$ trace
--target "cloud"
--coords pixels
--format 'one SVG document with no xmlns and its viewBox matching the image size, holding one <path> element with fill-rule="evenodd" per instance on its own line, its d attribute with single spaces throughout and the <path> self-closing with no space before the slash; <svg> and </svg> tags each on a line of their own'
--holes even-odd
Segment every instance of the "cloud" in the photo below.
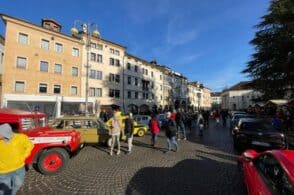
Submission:
<svg viewBox="0 0 294 195">
<path fill-rule="evenodd" d="M 167 14 L 168 14 L 170 7 L 170 0 L 159 0 L 161 1 L 156 0 L 140 1 L 134 0 L 124 1 L 124 3 L 127 15 L 131 22 L 138 24 L 143 24 L 151 21 L 161 17 Z"/>
<path fill-rule="evenodd" d="M 187 24 L 187 18 L 183 16 L 179 16 L 171 19 L 168 24 L 167 31 L 167 36 L 166 38 L 167 44 L 174 46 L 182 45 L 190 42 L 196 39 L 198 35 L 198 30 L 195 28 L 191 27 L 191 25 Z"/>
</svg>

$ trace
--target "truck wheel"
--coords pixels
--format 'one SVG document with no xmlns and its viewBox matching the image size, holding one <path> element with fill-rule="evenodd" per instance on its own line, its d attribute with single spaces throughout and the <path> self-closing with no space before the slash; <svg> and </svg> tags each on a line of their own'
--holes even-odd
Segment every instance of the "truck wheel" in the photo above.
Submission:
<svg viewBox="0 0 294 195">
<path fill-rule="evenodd" d="M 109 138 L 106 142 L 107 147 L 111 147 L 112 143 L 112 138 Z"/>
<path fill-rule="evenodd" d="M 65 150 L 61 148 L 52 148 L 47 151 L 43 152 L 40 156 L 37 162 L 37 166 L 40 172 L 45 175 L 51 175 L 61 171 L 62 170 L 63 170 L 69 159 L 69 155 L 66 150 Z"/>
<path fill-rule="evenodd" d="M 143 129 L 139 129 L 137 133 L 138 136 L 140 137 L 144 136 L 145 132 Z"/>
</svg>

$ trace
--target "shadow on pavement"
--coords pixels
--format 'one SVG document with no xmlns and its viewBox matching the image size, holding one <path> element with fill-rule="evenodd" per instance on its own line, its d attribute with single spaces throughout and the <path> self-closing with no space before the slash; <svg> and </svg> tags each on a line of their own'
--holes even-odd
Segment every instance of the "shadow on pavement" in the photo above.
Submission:
<svg viewBox="0 0 294 195">
<path fill-rule="evenodd" d="M 215 194 L 213 195 L 220 194 L 247 194 L 241 189 L 244 189 L 243 183 L 238 184 L 234 183 L 235 177 L 241 177 L 238 173 L 237 166 L 230 163 L 219 162 L 202 156 L 199 160 L 192 159 L 188 159 L 181 161 L 171 168 L 159 167 L 149 167 L 139 170 L 134 176 L 129 183 L 126 190 L 126 195 L 140 194 L 144 195 L 155 194 L 193 194 Z M 219 179 L 215 180 L 217 174 Z"/>
<path fill-rule="evenodd" d="M 161 151 L 164 152 L 167 150 L 164 148 L 158 147 L 156 146 L 154 147 L 149 144 L 147 144 L 143 142 L 141 142 L 137 140 L 133 140 L 133 145 L 136 146 L 147 148 L 148 148 Z"/>
</svg>

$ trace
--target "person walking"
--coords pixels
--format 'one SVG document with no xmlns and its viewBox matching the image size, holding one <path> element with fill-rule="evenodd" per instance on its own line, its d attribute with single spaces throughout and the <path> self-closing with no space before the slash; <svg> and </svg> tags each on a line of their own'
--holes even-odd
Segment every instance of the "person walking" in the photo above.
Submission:
<svg viewBox="0 0 294 195">
<path fill-rule="evenodd" d="M 10 194 L 15 195 L 22 185 L 24 181 L 25 171 L 25 160 L 30 154 L 34 146 L 33 144 L 26 135 L 13 132 L 11 126 L 8 124 L 0 125 L 0 194 Z"/>
<path fill-rule="evenodd" d="M 210 114 L 209 110 L 203 112 L 204 123 L 204 127 L 208 128 L 209 126 L 209 118 Z"/>
<path fill-rule="evenodd" d="M 186 140 L 186 136 L 185 127 L 183 120 L 183 116 L 181 112 L 178 111 L 176 114 L 175 120 L 177 128 L 177 136 L 178 140 L 182 139 Z"/>
<path fill-rule="evenodd" d="M 197 135 L 202 136 L 203 136 L 204 122 L 205 124 L 204 119 L 204 118 L 201 112 L 198 114 L 197 122 L 197 126 L 199 129 L 199 134 Z"/>
<path fill-rule="evenodd" d="M 166 118 L 167 116 L 167 121 L 163 124 L 163 128 L 165 131 L 167 139 L 168 151 L 167 149 L 166 153 L 170 151 L 171 151 L 172 145 L 176 146 L 175 147 L 175 151 L 178 151 L 178 144 L 176 140 L 176 134 L 177 128 L 176 130 L 176 125 L 175 121 L 171 118 L 171 112 L 167 112 Z"/>
<path fill-rule="evenodd" d="M 220 113 L 218 109 L 214 112 L 214 118 L 216 122 L 216 126 L 218 126 L 220 121 Z"/>
<path fill-rule="evenodd" d="M 134 128 L 134 122 L 132 118 L 132 113 L 128 113 L 127 117 L 126 115 L 125 124 L 125 129 L 124 127 L 126 138 L 127 136 L 128 150 L 127 154 L 130 154 L 132 151 L 133 134 Z"/>
<path fill-rule="evenodd" d="M 117 143 L 117 153 L 115 154 L 119 155 L 120 153 L 120 135 L 122 130 L 122 126 L 120 121 L 119 114 L 118 112 L 115 112 L 113 118 L 113 119 L 111 123 L 110 135 L 112 136 L 112 141 L 110 154 L 112 157 L 113 153 L 113 151 L 116 141 Z"/>
<path fill-rule="evenodd" d="M 156 114 L 154 114 L 153 113 L 152 118 L 149 122 L 149 127 L 152 134 L 151 142 L 151 146 L 154 147 L 155 147 L 158 134 L 159 134 L 160 130 L 159 122 L 156 116 Z"/>
</svg>

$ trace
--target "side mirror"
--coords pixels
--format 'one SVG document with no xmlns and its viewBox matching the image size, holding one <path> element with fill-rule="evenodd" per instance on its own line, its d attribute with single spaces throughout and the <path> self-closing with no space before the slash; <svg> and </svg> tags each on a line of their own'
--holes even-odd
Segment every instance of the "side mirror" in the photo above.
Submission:
<svg viewBox="0 0 294 195">
<path fill-rule="evenodd" d="M 239 161 L 244 162 L 249 162 L 253 160 L 253 159 L 257 157 L 258 153 L 254 150 L 246 150 L 246 151 L 242 153 L 242 154 L 238 159 Z"/>
</svg>

